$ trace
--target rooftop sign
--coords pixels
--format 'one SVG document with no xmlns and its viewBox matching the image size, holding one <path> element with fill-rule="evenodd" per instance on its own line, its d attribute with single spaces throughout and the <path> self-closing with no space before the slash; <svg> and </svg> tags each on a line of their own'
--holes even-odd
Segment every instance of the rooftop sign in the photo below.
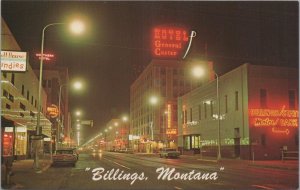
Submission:
<svg viewBox="0 0 300 190">
<path fill-rule="evenodd" d="M 15 71 L 24 72 L 26 71 L 27 59 L 27 52 L 9 51 L 1 51 L 1 71 Z"/>
<path fill-rule="evenodd" d="M 182 56 L 184 50 L 185 50 L 189 40 L 189 34 L 187 30 L 183 28 L 177 27 L 159 26 L 161 27 L 155 27 L 152 32 L 152 53 L 153 57 L 160 58 L 171 58 L 176 59 Z"/>
</svg>

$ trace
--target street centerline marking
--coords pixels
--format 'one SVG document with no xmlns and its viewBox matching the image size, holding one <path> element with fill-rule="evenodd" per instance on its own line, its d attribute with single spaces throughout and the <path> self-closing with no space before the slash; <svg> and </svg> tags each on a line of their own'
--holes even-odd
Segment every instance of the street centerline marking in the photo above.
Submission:
<svg viewBox="0 0 300 190">
<path fill-rule="evenodd" d="M 253 185 L 251 186 L 256 187 L 269 190 L 273 190 L 274 189 L 269 187 L 258 185 Z"/>
<path fill-rule="evenodd" d="M 118 165 L 127 169 L 131 169 L 130 168 L 118 163 L 114 161 L 112 161 L 106 158 L 103 159 L 110 161 L 108 162 L 112 162 Z"/>
</svg>

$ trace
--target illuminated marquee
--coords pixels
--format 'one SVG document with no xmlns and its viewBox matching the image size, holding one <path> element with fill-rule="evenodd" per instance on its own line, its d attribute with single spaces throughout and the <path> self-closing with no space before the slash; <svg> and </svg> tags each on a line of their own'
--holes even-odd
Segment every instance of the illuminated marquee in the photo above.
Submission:
<svg viewBox="0 0 300 190">
<path fill-rule="evenodd" d="M 166 27 L 157 27 L 153 29 L 152 40 L 152 53 L 154 57 L 167 58 L 178 58 L 182 52 L 182 51 L 185 47 L 189 39 L 189 36 L 188 31 L 182 28 Z"/>
<path fill-rule="evenodd" d="M 250 121 L 253 126 L 258 127 L 298 127 L 298 110 L 285 110 L 285 106 L 284 105 L 282 109 L 249 109 L 249 117 L 251 117 Z"/>
</svg>

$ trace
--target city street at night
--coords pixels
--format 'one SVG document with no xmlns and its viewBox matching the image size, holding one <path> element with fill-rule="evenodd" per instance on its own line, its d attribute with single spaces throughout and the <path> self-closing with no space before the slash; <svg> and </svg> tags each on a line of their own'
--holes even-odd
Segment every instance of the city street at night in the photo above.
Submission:
<svg viewBox="0 0 300 190">
<path fill-rule="evenodd" d="M 79 160 L 75 167 L 64 165 L 47 167 L 42 173 L 36 173 L 29 170 L 25 172 L 25 162 L 21 161 L 16 163 L 18 169 L 12 178 L 14 184 L 13 189 L 271 189 L 296 189 L 298 186 L 298 165 L 296 161 L 271 161 L 267 162 L 259 161 L 242 161 L 224 160 L 218 163 L 212 158 L 203 158 L 192 156 L 183 156 L 178 159 L 171 159 L 161 158 L 157 155 L 141 154 L 128 154 L 120 153 L 104 152 L 100 153 L 80 154 Z M 167 176 L 164 181 L 156 170 L 161 167 L 175 169 L 175 172 L 169 176 L 175 177 L 174 173 L 178 172 L 182 174 L 189 173 L 194 170 L 195 173 L 200 172 L 204 174 L 217 172 L 217 180 L 194 180 L 196 179 L 188 180 L 171 179 L 169 182 Z M 123 171 L 131 174 L 136 173 L 139 175 L 143 173 L 147 180 L 135 180 L 131 186 L 130 184 L 133 180 L 109 180 L 109 176 L 106 180 L 101 179 L 93 181 L 93 174 L 92 170 L 96 168 L 104 168 L 103 177 L 106 171 L 119 170 L 119 174 Z M 34 179 L 34 184 L 31 179 Z"/>
<path fill-rule="evenodd" d="M 1 0 L 1 88 L 1 187 L 5 189 L 52 190 L 144 189 L 169 190 L 209 189 L 240 190 L 293 190 L 299 188 L 299 1 L 100 1 L 71 1 L 37 0 L 33 1 Z"/>
</svg>

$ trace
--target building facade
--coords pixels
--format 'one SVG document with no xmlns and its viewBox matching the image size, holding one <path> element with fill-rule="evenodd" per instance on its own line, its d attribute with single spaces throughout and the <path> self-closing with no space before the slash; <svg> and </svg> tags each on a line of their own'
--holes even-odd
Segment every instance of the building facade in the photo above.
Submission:
<svg viewBox="0 0 300 190">
<path fill-rule="evenodd" d="M 38 79 L 34 73 L 29 63 L 27 63 L 27 70 L 24 72 L 15 72 L 1 71 L 1 122 L 2 156 L 13 155 L 19 159 L 30 157 L 32 153 L 31 140 L 31 136 L 35 135 L 36 131 L 37 119 L 38 84 Z M 21 49 L 16 41 L 14 37 L 4 20 L 2 18 L 1 27 L 1 50 L 10 51 L 21 51 Z M 47 93 L 42 89 L 41 112 L 41 119 L 42 133 L 44 137 L 51 137 L 51 122 L 46 118 L 47 102 Z"/>
<path fill-rule="evenodd" d="M 141 74 L 133 83 L 130 88 L 130 133 L 131 137 L 130 142 L 131 146 L 135 151 L 142 152 L 156 152 L 165 147 L 170 147 L 177 148 L 177 120 L 178 122 L 177 113 L 177 97 L 181 96 L 195 88 L 211 78 L 212 76 L 208 74 L 206 78 L 200 81 L 197 81 L 192 78 L 190 73 L 189 66 L 192 61 L 191 59 L 185 61 L 171 60 L 160 60 L 152 60 L 150 63 Z M 151 97 L 157 97 L 157 104 L 151 104 L 150 101 Z M 212 63 L 208 61 L 209 68 L 208 73 L 211 73 L 212 67 Z"/>
<path fill-rule="evenodd" d="M 262 160 L 265 159 L 280 159 L 281 154 L 281 150 L 284 146 L 289 150 L 298 150 L 298 140 L 299 136 L 298 127 L 298 104 L 299 100 L 298 89 L 298 70 L 293 68 L 262 66 L 245 64 L 219 77 L 219 102 L 217 99 L 217 81 L 214 80 L 186 94 L 178 99 L 178 146 L 183 154 L 195 154 L 200 153 L 205 156 L 217 156 L 219 142 L 220 142 L 221 156 L 229 158 L 254 159 Z M 217 127 L 220 118 L 220 131 Z M 218 113 L 220 106 L 220 116 Z M 220 132 L 220 138 L 217 136 Z"/>
<path fill-rule="evenodd" d="M 51 106 L 53 104 L 58 107 L 60 113 L 58 117 L 52 118 L 49 116 L 51 121 L 53 124 L 53 129 L 52 138 L 54 142 L 56 139 L 60 139 L 54 144 L 60 147 L 66 145 L 67 147 L 67 141 L 70 140 L 71 128 L 69 109 L 69 95 L 68 97 L 69 91 L 69 77 L 67 68 L 59 67 L 52 67 L 50 68 L 46 67 L 43 71 L 43 78 L 42 85 L 45 90 L 47 94 L 47 106 Z M 36 69 L 36 74 L 39 75 L 39 73 Z M 58 130 L 59 132 L 61 134 L 58 134 Z"/>
</svg>

